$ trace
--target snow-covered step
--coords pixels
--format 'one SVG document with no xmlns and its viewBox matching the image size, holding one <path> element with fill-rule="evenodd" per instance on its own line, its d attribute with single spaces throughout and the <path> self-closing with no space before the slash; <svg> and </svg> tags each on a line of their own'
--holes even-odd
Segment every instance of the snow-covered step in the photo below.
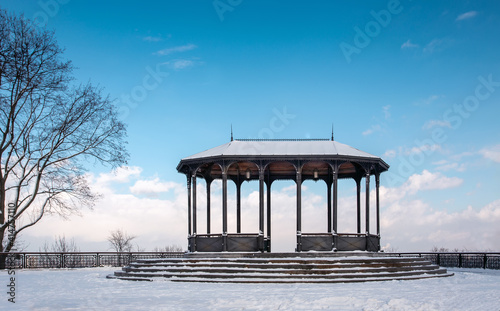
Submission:
<svg viewBox="0 0 500 311">
<path fill-rule="evenodd" d="M 451 275 L 447 271 L 421 258 L 379 257 L 336 257 L 327 258 L 325 257 L 317 258 L 207 258 L 156 259 L 138 260 L 109 277 L 127 280 L 151 280 L 161 278 L 166 278 L 172 281 L 201 282 L 250 282 L 254 283 L 283 282 L 289 283 L 296 282 L 343 282 L 347 280 L 351 281 L 405 279 L 425 278 Z"/>
<path fill-rule="evenodd" d="M 405 280 L 414 280 L 441 277 L 447 277 L 454 274 L 417 274 L 419 275 L 399 276 L 392 275 L 389 277 L 384 277 L 380 276 L 374 277 L 346 278 L 325 279 L 319 278 L 312 279 L 296 278 L 280 279 L 258 278 L 252 279 L 235 277 L 230 279 L 226 278 L 222 279 L 210 278 L 212 279 L 191 277 L 168 279 L 173 282 L 188 282 L 211 283 L 281 283 L 279 284 L 286 283 L 356 283 L 365 282 L 382 281 Z M 148 280 L 152 280 L 152 278 Z"/>
</svg>

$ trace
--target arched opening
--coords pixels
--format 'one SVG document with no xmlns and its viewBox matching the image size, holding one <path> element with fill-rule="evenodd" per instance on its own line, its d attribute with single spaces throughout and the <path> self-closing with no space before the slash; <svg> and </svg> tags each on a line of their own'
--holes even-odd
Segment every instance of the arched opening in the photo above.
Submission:
<svg viewBox="0 0 500 311">
<path fill-rule="evenodd" d="M 332 177 L 333 171 L 328 163 L 321 161 L 310 161 L 303 165 L 302 170 L 302 232 L 307 233 L 322 233 L 331 232 L 332 206 L 331 198 L 332 184 Z"/>
<path fill-rule="evenodd" d="M 238 233 L 243 233 L 258 232 L 259 228 L 259 168 L 255 163 L 248 161 L 239 161 L 231 164 L 227 169 L 228 179 L 232 180 L 231 186 L 228 185 L 228 191 L 231 201 L 228 201 L 228 220 L 229 232 Z"/>
<path fill-rule="evenodd" d="M 274 252 L 293 252 L 296 247 L 296 185 L 295 181 L 296 175 L 296 168 L 292 163 L 285 161 L 276 161 L 268 164 L 265 169 L 266 191 L 266 225 L 265 236 L 269 239 L 271 247 L 269 248 Z"/>
<path fill-rule="evenodd" d="M 363 179 L 365 171 L 361 165 L 355 162 L 344 162 L 339 167 L 339 180 L 342 180 L 339 184 L 339 190 L 338 219 L 340 220 L 338 229 L 338 233 L 349 232 L 364 233 L 364 220 L 365 218 L 364 189 Z"/>
<path fill-rule="evenodd" d="M 296 216 L 295 212 L 296 200 L 296 186 L 294 181 L 290 180 L 276 180 L 272 183 L 271 190 L 271 243 L 273 252 L 291 252 L 295 251 L 296 245 Z"/>
</svg>

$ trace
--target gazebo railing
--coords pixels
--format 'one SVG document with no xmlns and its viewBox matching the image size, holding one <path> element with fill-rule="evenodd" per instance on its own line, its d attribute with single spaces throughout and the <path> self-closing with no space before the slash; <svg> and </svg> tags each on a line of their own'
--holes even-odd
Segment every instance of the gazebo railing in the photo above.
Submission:
<svg viewBox="0 0 500 311">
<path fill-rule="evenodd" d="M 300 236 L 301 251 L 332 251 L 334 246 L 334 235 L 331 233 L 301 233 Z"/>
<path fill-rule="evenodd" d="M 257 233 L 229 233 L 227 234 L 199 234 L 193 235 L 188 238 L 189 250 L 193 252 L 219 252 L 223 251 L 236 252 L 257 252 L 265 249 L 265 238 Z"/>
<path fill-rule="evenodd" d="M 301 251 L 330 251 L 334 250 L 339 251 L 354 251 L 359 250 L 376 252 L 380 250 L 380 236 L 372 234 L 350 233 L 340 233 L 336 234 L 330 233 L 301 233 L 300 235 Z"/>
<path fill-rule="evenodd" d="M 440 253 L 432 252 L 411 252 L 409 253 L 385 253 L 387 254 L 402 257 L 419 257 L 424 258 L 430 261 L 434 264 L 444 267 L 471 268 L 496 269 L 500 270 L 500 253 L 496 252 L 438 252 Z"/>
<path fill-rule="evenodd" d="M 5 261 L 5 268 L 10 269 L 50 268 L 74 268 L 97 267 L 108 266 L 117 267 L 126 265 L 138 259 L 169 258 L 182 258 L 186 252 L 124 252 L 120 253 L 114 252 L 69 252 L 65 253 L 57 252 L 14 252 L 12 253 L 0 253 L 0 258 Z"/>
<path fill-rule="evenodd" d="M 105 252 L 82 252 L 60 253 L 24 252 L 17 252 L 13 253 L 0 253 L 0 257 L 5 259 L 5 269 L 23 269 L 46 268 L 77 268 L 100 267 L 105 266 L 118 267 L 126 265 L 132 261 L 139 259 L 176 258 L 181 258 L 185 256 L 185 252 L 135 252 L 127 253 Z M 407 257 L 420 257 L 428 260 L 435 264 L 445 267 L 495 269 L 500 271 L 500 252 L 449 252 L 439 253 L 429 252 L 389 253 L 384 254 L 388 256 Z M 324 234 L 305 234 L 313 236 L 316 235 L 320 236 Z"/>
</svg>

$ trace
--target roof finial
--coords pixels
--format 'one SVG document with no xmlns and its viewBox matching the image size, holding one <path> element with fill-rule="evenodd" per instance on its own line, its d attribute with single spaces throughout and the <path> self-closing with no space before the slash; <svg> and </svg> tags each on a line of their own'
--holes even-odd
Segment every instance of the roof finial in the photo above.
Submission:
<svg viewBox="0 0 500 311">
<path fill-rule="evenodd" d="M 231 126 L 231 141 L 233 141 L 233 134 L 232 123 Z"/>
<path fill-rule="evenodd" d="M 332 122 L 332 128 L 331 141 L 334 141 L 334 125 Z"/>
</svg>

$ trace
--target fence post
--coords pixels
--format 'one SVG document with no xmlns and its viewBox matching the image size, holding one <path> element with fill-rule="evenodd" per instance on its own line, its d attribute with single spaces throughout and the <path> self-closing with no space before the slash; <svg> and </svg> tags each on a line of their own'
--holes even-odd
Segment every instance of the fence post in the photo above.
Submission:
<svg viewBox="0 0 500 311">
<path fill-rule="evenodd" d="M 487 265 L 487 254 L 484 254 L 483 261 L 483 269 L 486 269 Z"/>
<path fill-rule="evenodd" d="M 437 253 L 437 265 L 440 266 L 440 253 Z"/>
<path fill-rule="evenodd" d="M 98 256 L 100 256 L 98 252 L 96 255 L 96 267 L 100 267 L 100 257 Z"/>
<path fill-rule="evenodd" d="M 458 264 L 459 268 L 462 268 L 462 255 L 463 254 L 459 253 L 459 266 Z"/>
</svg>

